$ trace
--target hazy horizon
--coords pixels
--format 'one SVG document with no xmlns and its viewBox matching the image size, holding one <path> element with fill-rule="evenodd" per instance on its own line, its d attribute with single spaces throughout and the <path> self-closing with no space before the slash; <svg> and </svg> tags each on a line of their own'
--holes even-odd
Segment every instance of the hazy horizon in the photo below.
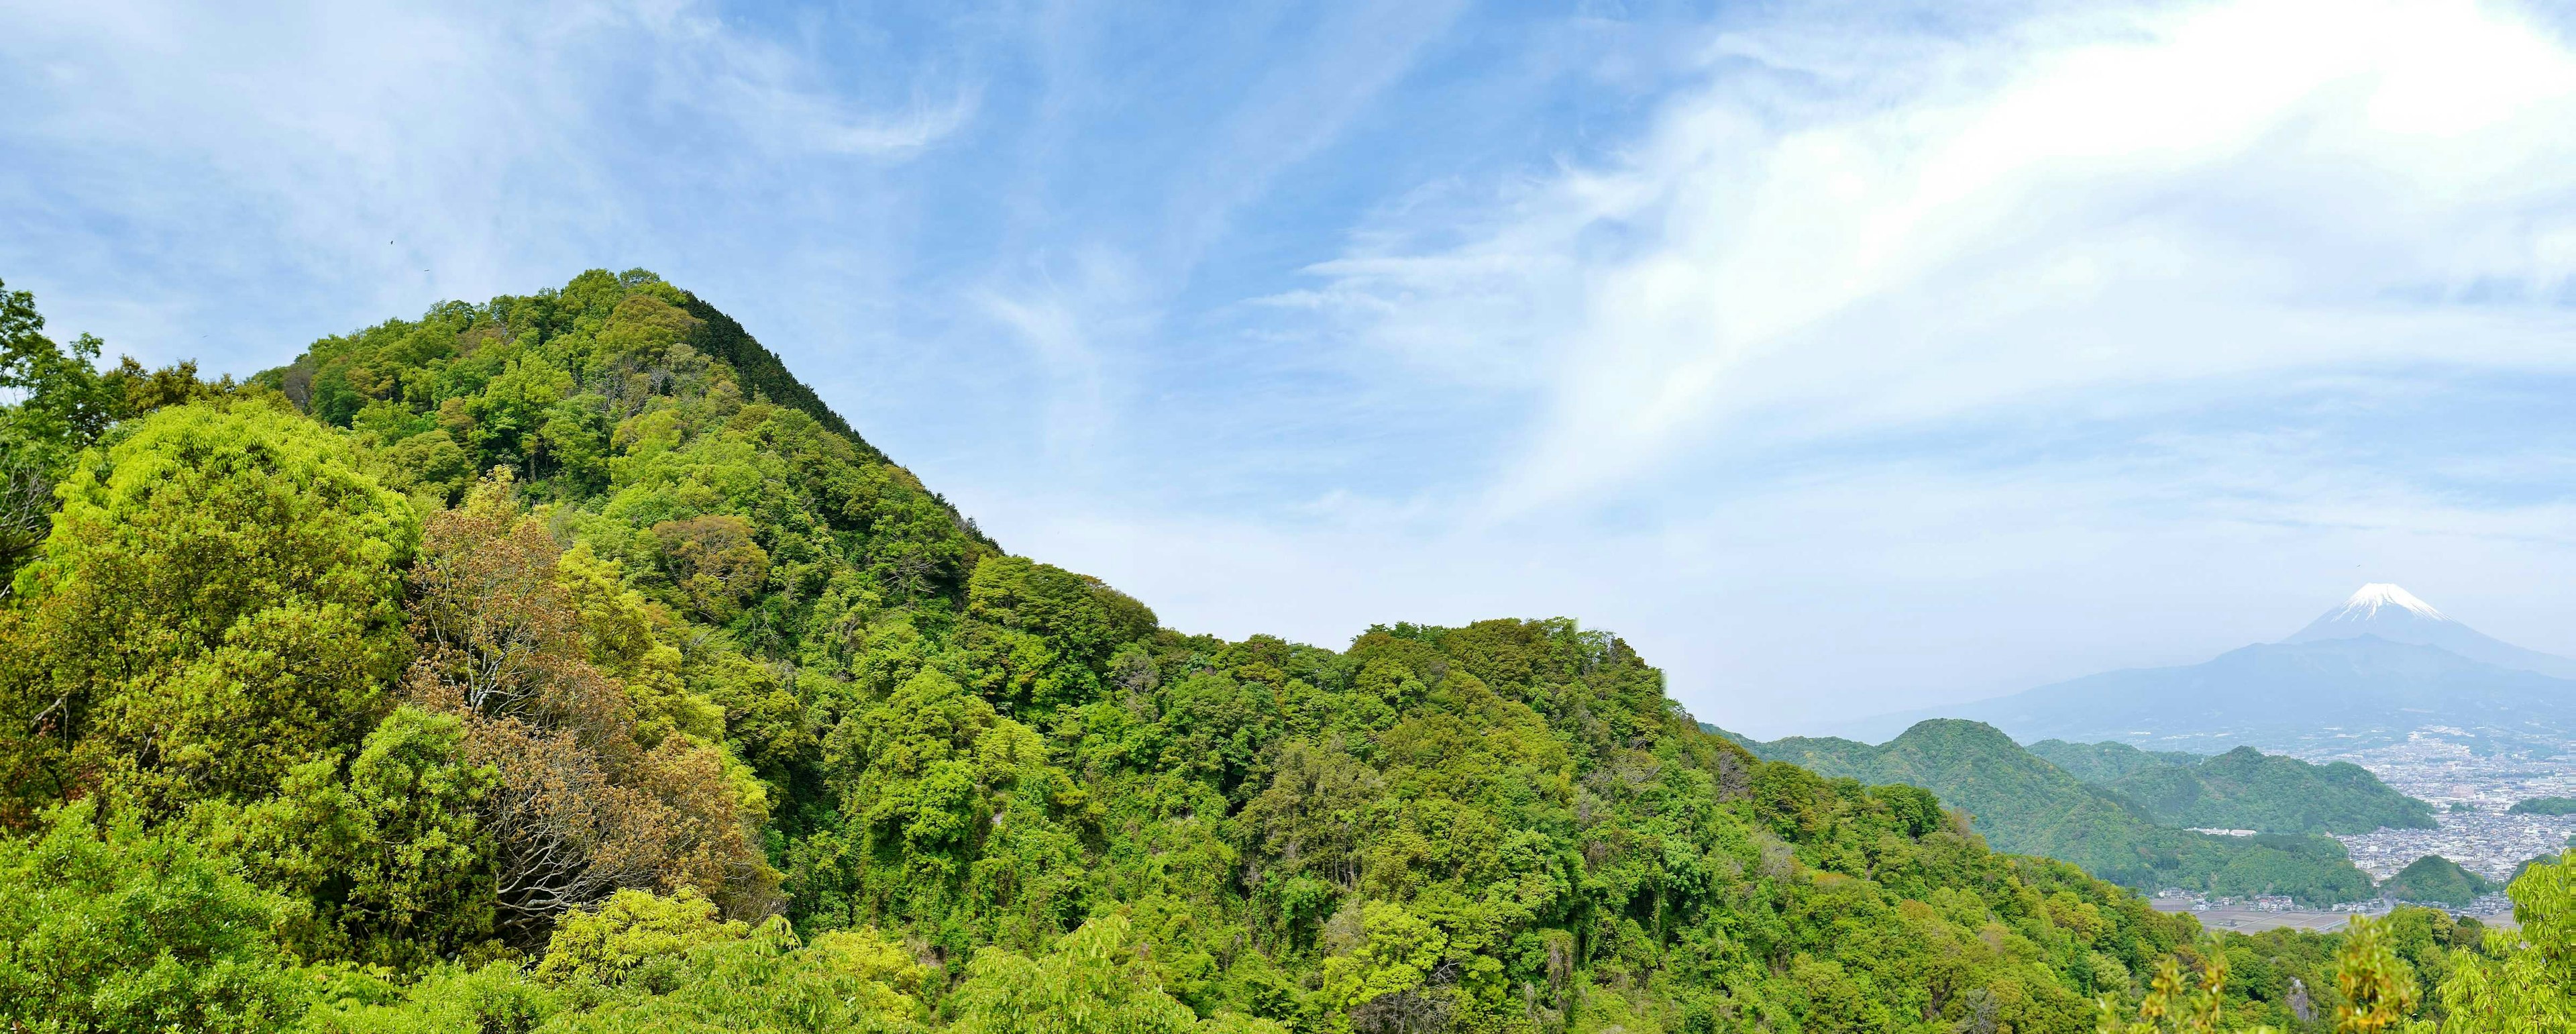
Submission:
<svg viewBox="0 0 2576 1034">
<path fill-rule="evenodd" d="M 2292 634 L 2365 582 L 2396 582 L 2485 634 L 2538 651 L 2576 655 L 2576 544 L 2569 531 L 2576 363 L 2576 41 L 2567 18 L 2529 5 L 2244 3 L 1910 6 L 1813 11 L 1601 4 L 1548 15 L 1455 3 L 811 10 L 691 3 L 429 10 L 361 5 L 242 16 L 175 5 L 1 5 L 14 30 L 0 39 L 0 281 L 34 292 L 57 337 L 96 332 L 117 353 L 240 375 L 287 362 L 309 341 L 454 300 L 542 290 L 587 267 L 649 268 L 736 317 L 865 435 L 1014 551 L 1103 577 L 1185 630 L 1342 644 L 1371 623 L 1565 615 L 1628 637 L 1699 718 L 1766 739 L 1868 714 L 1987 698 L 2104 670 L 2182 664 Z"/>
</svg>

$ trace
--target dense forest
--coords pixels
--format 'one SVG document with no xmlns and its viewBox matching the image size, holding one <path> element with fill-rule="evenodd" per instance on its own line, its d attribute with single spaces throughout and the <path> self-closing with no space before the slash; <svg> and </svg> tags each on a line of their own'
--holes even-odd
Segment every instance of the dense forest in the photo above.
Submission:
<svg viewBox="0 0 2576 1034">
<path fill-rule="evenodd" d="M 1874 746 L 1836 738 L 1791 738 L 1749 745 L 1759 757 L 1794 763 L 1826 775 L 1922 787 L 1972 816 L 1973 828 L 2002 850 L 2042 855 L 2070 862 L 2101 878 L 2143 890 L 2173 887 L 2225 895 L 2281 894 L 2317 907 L 2372 898 L 2372 880 L 2352 863 L 2340 842 L 2319 835 L 2216 836 L 2175 828 L 2124 793 L 2084 782 L 1984 723 L 1953 719 L 1924 720 L 1889 743 Z M 2139 767 L 2122 779 L 2150 777 L 2175 765 Z"/>
<path fill-rule="evenodd" d="M 2159 824 L 2189 828 L 2249 829 L 2267 833 L 2363 833 L 2381 828 L 2430 829 L 2439 826 L 2432 806 L 2388 787 L 2366 769 L 2346 761 L 2321 765 L 2241 747 L 2210 757 L 2174 752 L 2148 752 L 2117 742 L 2080 745 L 2051 740 L 2030 744 L 2030 751 L 2087 782 L 2118 793 L 2141 806 Z"/>
<path fill-rule="evenodd" d="M 2439 855 L 2426 855 L 2415 860 L 2382 884 L 2382 893 L 2394 899 L 2431 904 L 2465 906 L 2474 899 L 2499 888 L 2490 881 Z"/>
<path fill-rule="evenodd" d="M 0 1018 L 12 1031 L 1209 1031 L 1319 1034 L 2203 1030 L 2253 1023 L 2377 1030 L 2411 1015 L 2458 1028 L 2565 1007 L 2563 991 L 2496 997 L 2568 958 L 2566 867 L 2541 864 L 2519 881 L 2532 948 L 2416 911 L 2347 935 L 2201 940 L 2195 924 L 2059 861 L 2000 854 L 1924 789 L 1821 776 L 1700 731 L 1625 642 L 1561 619 L 1370 628 L 1342 649 L 1185 635 L 1101 581 L 1011 554 L 847 427 L 732 320 L 651 274 L 590 272 L 560 289 L 439 308 L 330 339 L 246 383 L 95 363 L 101 343 L 49 339 L 28 295 L 0 291 L 0 567 L 0 936 Z"/>
<path fill-rule="evenodd" d="M 2207 755 L 2181 751 L 2150 751 L 2122 742 L 2077 743 L 2056 739 L 2044 739 L 2026 745 L 2029 751 L 2086 783 L 2104 785 L 2145 770 L 2167 765 L 2193 767 L 2207 759 Z"/>
</svg>

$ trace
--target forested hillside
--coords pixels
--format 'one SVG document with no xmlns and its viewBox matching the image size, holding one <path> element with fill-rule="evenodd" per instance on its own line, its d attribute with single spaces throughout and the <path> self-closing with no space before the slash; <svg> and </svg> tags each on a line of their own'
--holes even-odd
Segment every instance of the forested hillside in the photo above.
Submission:
<svg viewBox="0 0 2576 1034">
<path fill-rule="evenodd" d="M 2147 752 L 2123 743 L 2072 744 L 2049 739 L 2030 745 L 2029 750 L 2086 782 L 2124 795 L 2162 824 L 2190 828 L 2250 829 L 2270 833 L 2361 833 L 2383 828 L 2435 829 L 2439 824 L 2431 805 L 2390 788 L 2364 768 L 2346 761 L 2320 765 L 2243 746 L 2213 757 L 2176 752 Z"/>
<path fill-rule="evenodd" d="M 2250 747 L 2240 747 L 2191 766 L 2166 765 L 2149 768 L 2111 782 L 2108 787 L 2137 802 L 2162 823 L 2187 827 L 2249 829 L 2275 833 L 2362 833 L 2381 828 L 2434 829 L 2439 825 L 2431 805 L 2392 790 L 2365 769 L 2346 761 L 2317 766 L 2296 758 L 2263 754 Z"/>
<path fill-rule="evenodd" d="M 2091 1030 L 2099 995 L 2126 1011 L 2197 927 L 2060 862 L 1997 854 L 1923 789 L 1823 777 L 1699 731 L 1625 642 L 1561 619 L 1373 628 L 1341 649 L 1182 634 L 1101 581 L 1006 553 L 914 477 L 857 438 L 765 350 L 702 301 L 639 270 L 332 336 L 248 384 L 202 383 L 191 369 L 92 371 L 93 342 L 57 347 L 24 295 L 0 292 L 10 588 L 0 623 L 0 1014 L 14 1031 L 1327 1031 L 1331 1033 Z"/>
<path fill-rule="evenodd" d="M 2121 742 L 2076 743 L 2054 739 L 2046 739 L 2028 744 L 2026 749 L 2077 778 L 2094 785 L 2106 785 L 2136 772 L 2167 765 L 2190 767 L 2206 759 L 2207 755 L 2178 751 L 2149 751 Z"/>
<path fill-rule="evenodd" d="M 2463 907 L 2479 896 L 2500 888 L 2492 882 L 2439 855 L 2425 855 L 2417 859 L 2389 878 L 2382 886 L 2382 893 L 2395 900 Z"/>
<path fill-rule="evenodd" d="M 2143 889 L 2178 887 L 2228 895 L 2285 894 L 2315 906 L 2370 897 L 2370 877 L 2352 865 L 2339 842 L 2320 836 L 2215 837 L 2160 825 L 2154 815 L 2121 794 L 2088 785 L 1982 723 L 1949 718 L 1923 721 L 1898 738 L 1879 746 L 1832 738 L 1788 738 L 1752 747 L 1763 758 L 1794 763 L 1827 775 L 1924 787 L 1973 817 L 1974 827 L 1999 849 L 2063 859 L 2105 879 Z"/>
</svg>

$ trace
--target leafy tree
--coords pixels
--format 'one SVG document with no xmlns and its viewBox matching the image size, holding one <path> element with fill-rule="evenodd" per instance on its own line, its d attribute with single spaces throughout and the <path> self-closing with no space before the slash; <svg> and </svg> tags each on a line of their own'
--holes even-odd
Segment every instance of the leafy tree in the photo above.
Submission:
<svg viewBox="0 0 2576 1034">
<path fill-rule="evenodd" d="M 301 765 L 289 775 L 277 796 L 250 807 L 229 830 L 219 833 L 258 881 L 313 903 L 311 915 L 290 927 L 303 928 L 303 953 L 409 969 L 456 955 L 489 938 L 494 925 L 493 846 L 479 815 L 498 778 L 492 769 L 469 764 L 462 756 L 463 723 L 406 705 L 392 713 L 369 734 L 353 759 L 326 756 Z"/>
<path fill-rule="evenodd" d="M 530 978 L 521 966 L 510 962 L 493 962 L 475 970 L 449 964 L 434 968 L 407 985 L 396 984 L 364 971 L 341 971 L 335 980 L 319 983 L 310 1008 L 303 1015 L 299 1030 L 311 1034 L 527 1034 L 542 1028 L 566 1009 L 563 995 L 554 987 Z"/>
<path fill-rule="evenodd" d="M 1036 960 L 995 948 L 978 954 L 956 996 L 954 1029 L 961 1034 L 1178 1034 L 1201 1031 L 1235 1034 L 1281 1034 L 1276 1024 L 1235 1016 L 1222 1016 L 1203 1021 L 1186 1005 L 1166 994 L 1131 938 L 1131 925 L 1115 915 L 1095 919 L 1063 938 Z"/>
<path fill-rule="evenodd" d="M 2520 928 L 2518 937 L 2507 931 L 2490 932 L 2480 951 L 2466 954 L 2438 989 L 2443 1015 L 2438 1028 L 2445 1033 L 2576 1030 L 2576 881 L 2569 877 L 2576 864 L 2576 852 L 2553 863 L 2533 864 L 2508 887 Z"/>
<path fill-rule="evenodd" d="M 752 821 L 719 749 L 677 734 L 643 745 L 624 689 L 590 664 L 581 614 L 565 586 L 559 548 L 540 523 L 520 513 L 506 476 L 480 486 L 464 509 L 435 515 L 428 525 L 424 559 L 414 573 L 413 631 L 426 647 L 412 673 L 408 692 L 424 706 L 462 721 L 464 758 L 498 773 L 481 817 L 492 838 L 498 926 L 514 939 L 530 941 L 562 912 L 587 907 L 622 889 L 704 887 L 735 911 L 765 914 L 776 878 L 751 838 Z"/>
<path fill-rule="evenodd" d="M 231 390 L 230 379 L 211 385 L 198 380 L 193 362 L 149 372 L 129 357 L 105 374 L 94 368 L 104 343 L 84 333 L 67 350 L 42 334 L 44 322 L 29 291 L 9 291 L 0 283 L 0 600 L 12 593 L 11 577 L 45 539 L 55 502 L 53 488 L 82 450 L 97 442 L 115 421 Z"/>
<path fill-rule="evenodd" d="M 716 906 L 693 888 L 685 888 L 669 899 L 634 890 L 620 890 L 595 909 L 569 913 L 556 924 L 545 954 L 534 973 L 541 979 L 613 982 L 654 958 L 680 955 L 696 945 L 743 939 L 749 935 L 750 927 L 739 921 L 723 921 Z"/>
<path fill-rule="evenodd" d="M 2357 915 L 2352 921 L 2337 960 L 2337 982 L 2345 1002 L 2336 1008 L 2336 1029 L 2347 1034 L 2376 1034 L 2380 1031 L 2405 1027 L 2418 1002 L 2419 988 L 2413 970 L 2389 945 L 2384 924 Z"/>
<path fill-rule="evenodd" d="M 270 793 L 290 768 L 324 752 L 356 743 L 381 712 L 381 689 L 409 649 L 396 620 L 400 566 L 414 549 L 418 526 L 408 505 L 359 471 L 346 442 L 287 411 L 249 400 L 168 408 L 142 420 L 78 465 L 62 486 L 63 506 L 40 558 L 17 575 L 24 608 L 16 632 L 23 656 L 0 687 L 0 749 L 20 791 L 56 792 L 96 781 L 117 798 L 165 815 L 194 799 L 248 800 Z"/>
<path fill-rule="evenodd" d="M 101 829 L 95 805 L 83 801 L 50 812 L 45 832 L 29 840 L 0 839 L 0 1003 L 0 1017 L 15 1030 L 56 1034 L 161 1030 L 252 1032 L 282 1030 L 303 1010 L 299 975 L 267 936 L 286 903 L 249 885 L 182 836 L 147 834 L 130 814 Z"/>
<path fill-rule="evenodd" d="M 2225 952 L 2210 952 L 2198 970 L 2197 980 L 2171 957 L 2159 963 L 2147 994 L 2136 1005 L 2134 1019 L 2123 1019 L 2113 1000 L 2107 996 L 2098 1003 L 2101 1015 L 2097 1030 L 2102 1034 L 2216 1034 L 2227 1029 L 2223 1023 L 2228 966 Z"/>
</svg>

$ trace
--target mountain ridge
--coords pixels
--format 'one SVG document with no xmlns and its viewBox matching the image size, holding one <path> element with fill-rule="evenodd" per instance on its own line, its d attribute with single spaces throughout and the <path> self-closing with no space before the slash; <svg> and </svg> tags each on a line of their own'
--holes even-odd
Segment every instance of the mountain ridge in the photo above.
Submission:
<svg viewBox="0 0 2576 1034">
<path fill-rule="evenodd" d="M 2329 611 L 2281 642 L 2296 643 L 2374 636 L 2388 641 L 2440 648 L 2471 660 L 2513 670 L 2525 670 L 2564 679 L 2576 679 L 2576 660 L 2504 643 L 2456 621 L 2397 585 L 2371 582 L 2357 591 L 2339 608 Z"/>
<path fill-rule="evenodd" d="M 250 383 L 45 381 L 39 399 L 110 397 L 112 419 L 52 432 L 53 534 L 0 608 L 0 940 L 52 947 L 0 959 L 0 1012 L 90 1030 L 166 1024 L 255 1032 L 417 1029 L 1000 1032 L 1038 1015 L 1161 1034 L 1462 1030 L 1715 1030 L 1742 1016 L 1792 1029 L 2093 1029 L 2098 995 L 2132 996 L 2198 927 L 2060 861 L 1993 852 L 1918 788 L 1828 778 L 1699 731 L 1627 642 L 1561 618 L 1368 628 L 1342 648 L 1181 633 L 1099 579 L 1002 552 L 919 480 L 855 438 L 756 341 L 711 336 L 712 310 L 650 273 L 590 271 L 540 293 L 454 304 L 323 339 Z M 56 348 L 13 336 L 4 357 Z"/>
<path fill-rule="evenodd" d="M 2415 730 L 2438 725 L 2544 752 L 2576 734 L 2576 661 L 2505 644 L 2468 628 L 2394 583 L 2369 583 L 2283 641 L 2246 645 L 2196 664 L 2111 670 L 1979 700 L 1899 711 L 1825 724 L 1822 731 L 1868 741 L 1884 740 L 1929 717 L 1964 717 L 1993 723 L 2023 740 L 2111 741 L 2211 754 L 2238 746 L 2293 752 L 2396 742 Z"/>
</svg>

